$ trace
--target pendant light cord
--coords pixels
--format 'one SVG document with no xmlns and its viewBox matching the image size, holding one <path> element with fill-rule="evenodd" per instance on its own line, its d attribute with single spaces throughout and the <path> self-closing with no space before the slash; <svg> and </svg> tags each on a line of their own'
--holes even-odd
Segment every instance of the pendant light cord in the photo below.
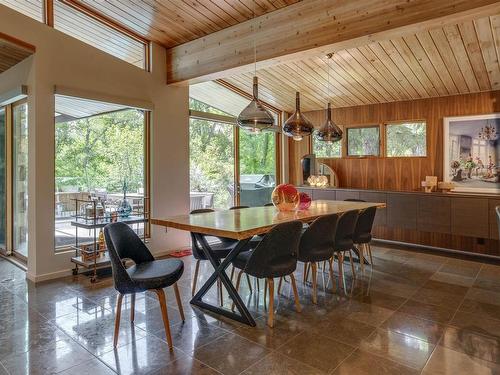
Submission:
<svg viewBox="0 0 500 375">
<path fill-rule="evenodd" d="M 254 54 L 254 76 L 256 76 L 256 71 L 257 63 L 256 58 L 257 54 L 256 49 L 256 19 L 255 14 L 256 4 L 256 0 L 254 0 L 253 3 L 253 11 L 252 15 L 253 21 L 253 25 L 254 31 L 253 29 L 254 36 L 253 40 Z"/>
</svg>

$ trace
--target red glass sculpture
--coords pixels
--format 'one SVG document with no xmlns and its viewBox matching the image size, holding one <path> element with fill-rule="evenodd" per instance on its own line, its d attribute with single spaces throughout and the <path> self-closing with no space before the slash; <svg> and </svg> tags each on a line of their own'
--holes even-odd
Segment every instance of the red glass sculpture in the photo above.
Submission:
<svg viewBox="0 0 500 375">
<path fill-rule="evenodd" d="M 307 193 L 301 192 L 299 194 L 299 204 L 298 209 L 301 210 L 307 210 L 311 205 L 312 200 L 310 196 Z"/>
<path fill-rule="evenodd" d="M 294 185 L 288 184 L 280 184 L 273 190 L 271 198 L 274 205 L 279 211 L 291 211 L 296 210 L 299 204 L 299 193 Z"/>
</svg>

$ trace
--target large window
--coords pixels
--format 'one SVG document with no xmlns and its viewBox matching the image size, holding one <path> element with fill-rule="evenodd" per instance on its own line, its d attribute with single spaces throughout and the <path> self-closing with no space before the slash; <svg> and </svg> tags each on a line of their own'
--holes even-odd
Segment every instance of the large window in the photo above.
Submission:
<svg viewBox="0 0 500 375">
<path fill-rule="evenodd" d="M 391 157 L 417 157 L 426 156 L 426 123 L 421 121 L 416 122 L 403 122 L 386 124 L 386 156 Z"/>
<path fill-rule="evenodd" d="M 69 35 L 121 59 L 141 68 L 146 68 L 146 44 L 131 37 L 110 27 L 94 18 L 87 15 L 71 6 L 67 5 L 60 1 L 54 0 L 54 27 L 59 30 Z"/>
<path fill-rule="evenodd" d="M 190 91 L 190 187 L 191 209 L 207 208 L 226 209 L 236 204 L 248 206 L 262 206 L 270 201 L 272 191 L 277 182 L 277 159 L 278 152 L 277 137 L 275 133 L 265 132 L 258 134 L 251 134 L 237 127 L 236 116 L 248 103 L 247 99 L 213 82 L 191 86 Z M 277 122 L 280 117 L 275 113 Z"/>
<path fill-rule="evenodd" d="M 319 158 L 337 158 L 341 157 L 342 141 L 333 142 L 331 143 L 320 141 L 316 139 L 315 134 L 312 137 L 312 149 L 314 154 Z"/>
<path fill-rule="evenodd" d="M 368 127 L 355 127 L 347 128 L 347 156 L 379 156 L 380 152 L 380 141 L 379 126 L 370 126 Z"/>
<path fill-rule="evenodd" d="M 44 17 L 43 14 L 44 7 L 43 0 L 0 0 L 0 4 L 7 6 L 21 13 L 42 22 Z"/>
<path fill-rule="evenodd" d="M 115 211 L 125 195 L 134 210 L 143 211 L 147 209 L 144 199 L 147 195 L 147 168 L 145 154 L 147 129 L 146 112 L 118 105 L 56 95 L 55 139 L 56 143 L 55 178 L 56 193 L 55 198 L 56 248 L 75 244 L 75 230 L 71 223 L 76 213 L 76 199 L 84 200 L 95 199 L 104 201 L 106 210 L 110 212 Z M 90 241 L 92 233 L 83 234 L 83 238 L 79 238 L 79 242 Z M 142 234 L 143 226 L 138 229 Z"/>
</svg>

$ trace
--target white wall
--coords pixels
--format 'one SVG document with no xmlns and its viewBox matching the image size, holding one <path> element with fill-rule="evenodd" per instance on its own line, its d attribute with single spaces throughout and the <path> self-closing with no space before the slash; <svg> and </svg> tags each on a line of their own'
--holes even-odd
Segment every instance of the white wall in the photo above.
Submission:
<svg viewBox="0 0 500 375">
<path fill-rule="evenodd" d="M 28 85 L 29 157 L 28 189 L 29 197 L 28 213 L 29 217 L 28 278 L 37 281 L 67 274 L 72 267 L 70 260 L 72 252 L 55 254 L 54 246 L 54 85 L 61 86 L 84 92 L 93 92 L 128 100 L 147 101 L 153 103 L 151 151 L 151 201 L 153 217 L 186 213 L 189 207 L 188 87 L 172 87 L 166 85 L 165 49 L 157 45 L 152 45 L 152 73 L 142 70 L 12 10 L 0 4 L 0 31 L 35 46 L 36 50 L 34 56 L 0 75 L 0 93 L 22 84 Z M 151 246 L 152 251 L 158 253 L 188 245 L 187 234 L 169 230 L 168 234 L 159 228 L 153 228 Z"/>
</svg>

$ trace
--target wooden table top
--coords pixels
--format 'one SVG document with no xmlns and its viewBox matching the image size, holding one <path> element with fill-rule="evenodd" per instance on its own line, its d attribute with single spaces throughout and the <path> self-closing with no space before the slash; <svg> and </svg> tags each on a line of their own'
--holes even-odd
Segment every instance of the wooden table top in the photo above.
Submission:
<svg viewBox="0 0 500 375">
<path fill-rule="evenodd" d="M 281 212 L 277 211 L 275 207 L 270 206 L 266 207 L 255 207 L 236 210 L 226 210 L 204 213 L 190 215 L 190 214 L 161 218 L 151 218 L 151 224 L 209 235 L 231 238 L 240 240 L 268 232 L 275 225 L 289 221 L 298 220 L 305 222 L 310 222 L 321 216 L 337 213 L 342 213 L 351 210 L 361 210 L 373 206 L 380 208 L 385 208 L 385 203 L 318 200 L 313 202 L 308 210 L 298 211 Z"/>
</svg>

